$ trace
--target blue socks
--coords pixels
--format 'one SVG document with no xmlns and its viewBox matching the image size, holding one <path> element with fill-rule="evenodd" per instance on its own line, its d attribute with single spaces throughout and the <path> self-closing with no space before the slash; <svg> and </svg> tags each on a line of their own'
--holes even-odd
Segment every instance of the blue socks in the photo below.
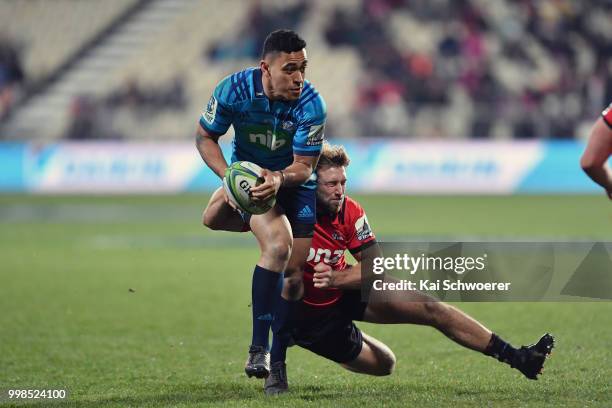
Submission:
<svg viewBox="0 0 612 408">
<path fill-rule="evenodd" d="M 295 322 L 298 311 L 297 308 L 301 305 L 301 300 L 293 301 L 289 301 L 278 295 L 278 301 L 276 311 L 276 317 L 272 325 L 273 333 L 273 342 L 271 352 L 271 363 L 282 361 L 283 363 L 286 358 L 286 351 L 289 345 Z"/>
<path fill-rule="evenodd" d="M 269 332 L 272 327 L 274 335 L 271 353 L 271 362 L 285 361 L 287 348 L 289 344 L 301 300 L 295 301 L 288 301 L 281 296 L 284 275 L 266 269 L 256 265 L 252 280 L 252 308 L 253 328 L 251 345 L 269 349 Z"/>
<path fill-rule="evenodd" d="M 252 284 L 252 310 L 253 328 L 251 345 L 264 347 L 267 351 L 269 348 L 269 333 L 272 322 L 275 318 L 275 307 L 282 288 L 283 280 L 283 274 L 268 270 L 259 266 L 256 266 L 253 273 Z"/>
</svg>

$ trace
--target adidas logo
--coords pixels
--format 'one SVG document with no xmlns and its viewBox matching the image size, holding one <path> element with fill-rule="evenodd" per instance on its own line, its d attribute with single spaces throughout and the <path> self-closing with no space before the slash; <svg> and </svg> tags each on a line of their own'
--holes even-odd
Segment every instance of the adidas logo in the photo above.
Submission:
<svg viewBox="0 0 612 408">
<path fill-rule="evenodd" d="M 260 315 L 257 318 L 257 320 L 265 320 L 270 321 L 274 320 L 273 315 L 270 313 L 266 313 L 268 314 Z"/>
<path fill-rule="evenodd" d="M 313 214 L 313 213 L 309 206 L 307 205 L 301 209 L 297 216 L 300 218 L 307 218 L 312 216 Z"/>
</svg>

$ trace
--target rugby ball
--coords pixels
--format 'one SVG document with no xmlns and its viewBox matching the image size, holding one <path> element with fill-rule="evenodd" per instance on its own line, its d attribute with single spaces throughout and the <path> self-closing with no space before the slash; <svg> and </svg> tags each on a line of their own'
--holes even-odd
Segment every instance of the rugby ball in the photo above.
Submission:
<svg viewBox="0 0 612 408">
<path fill-rule="evenodd" d="M 275 203 L 275 196 L 262 203 L 261 202 L 255 203 L 252 199 L 250 189 L 264 182 L 264 180 L 261 176 L 262 168 L 254 163 L 246 161 L 233 162 L 226 170 L 223 181 L 225 191 L 230 201 L 240 209 L 251 214 L 263 214 L 272 208 Z"/>
</svg>

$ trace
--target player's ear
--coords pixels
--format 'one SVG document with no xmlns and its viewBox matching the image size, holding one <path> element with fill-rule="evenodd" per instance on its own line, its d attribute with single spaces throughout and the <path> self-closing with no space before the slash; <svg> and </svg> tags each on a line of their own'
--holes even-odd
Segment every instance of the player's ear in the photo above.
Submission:
<svg viewBox="0 0 612 408">
<path fill-rule="evenodd" d="M 261 60 L 260 63 L 260 68 L 263 74 L 270 76 L 270 67 L 268 63 L 264 60 Z"/>
</svg>

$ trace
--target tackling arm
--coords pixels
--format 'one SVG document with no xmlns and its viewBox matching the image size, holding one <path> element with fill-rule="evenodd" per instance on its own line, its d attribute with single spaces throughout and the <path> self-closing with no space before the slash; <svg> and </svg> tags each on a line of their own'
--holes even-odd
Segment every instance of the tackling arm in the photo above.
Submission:
<svg viewBox="0 0 612 408">
<path fill-rule="evenodd" d="M 314 268 L 315 272 L 313 276 L 313 283 L 316 288 L 358 289 L 361 287 L 361 268 L 363 259 L 373 259 L 374 257 L 381 256 L 381 251 L 378 242 L 374 244 L 353 255 L 358 262 L 355 264 L 343 270 L 332 270 L 331 266 L 324 263 L 317 264 Z"/>
<path fill-rule="evenodd" d="M 594 181 L 603 187 L 606 191 L 610 199 L 612 199 L 612 170 L 607 166 L 606 162 L 612 151 L 612 129 L 604 122 L 603 118 L 599 118 L 592 129 L 587 147 L 581 159 L 581 166 L 587 175 Z"/>
</svg>

